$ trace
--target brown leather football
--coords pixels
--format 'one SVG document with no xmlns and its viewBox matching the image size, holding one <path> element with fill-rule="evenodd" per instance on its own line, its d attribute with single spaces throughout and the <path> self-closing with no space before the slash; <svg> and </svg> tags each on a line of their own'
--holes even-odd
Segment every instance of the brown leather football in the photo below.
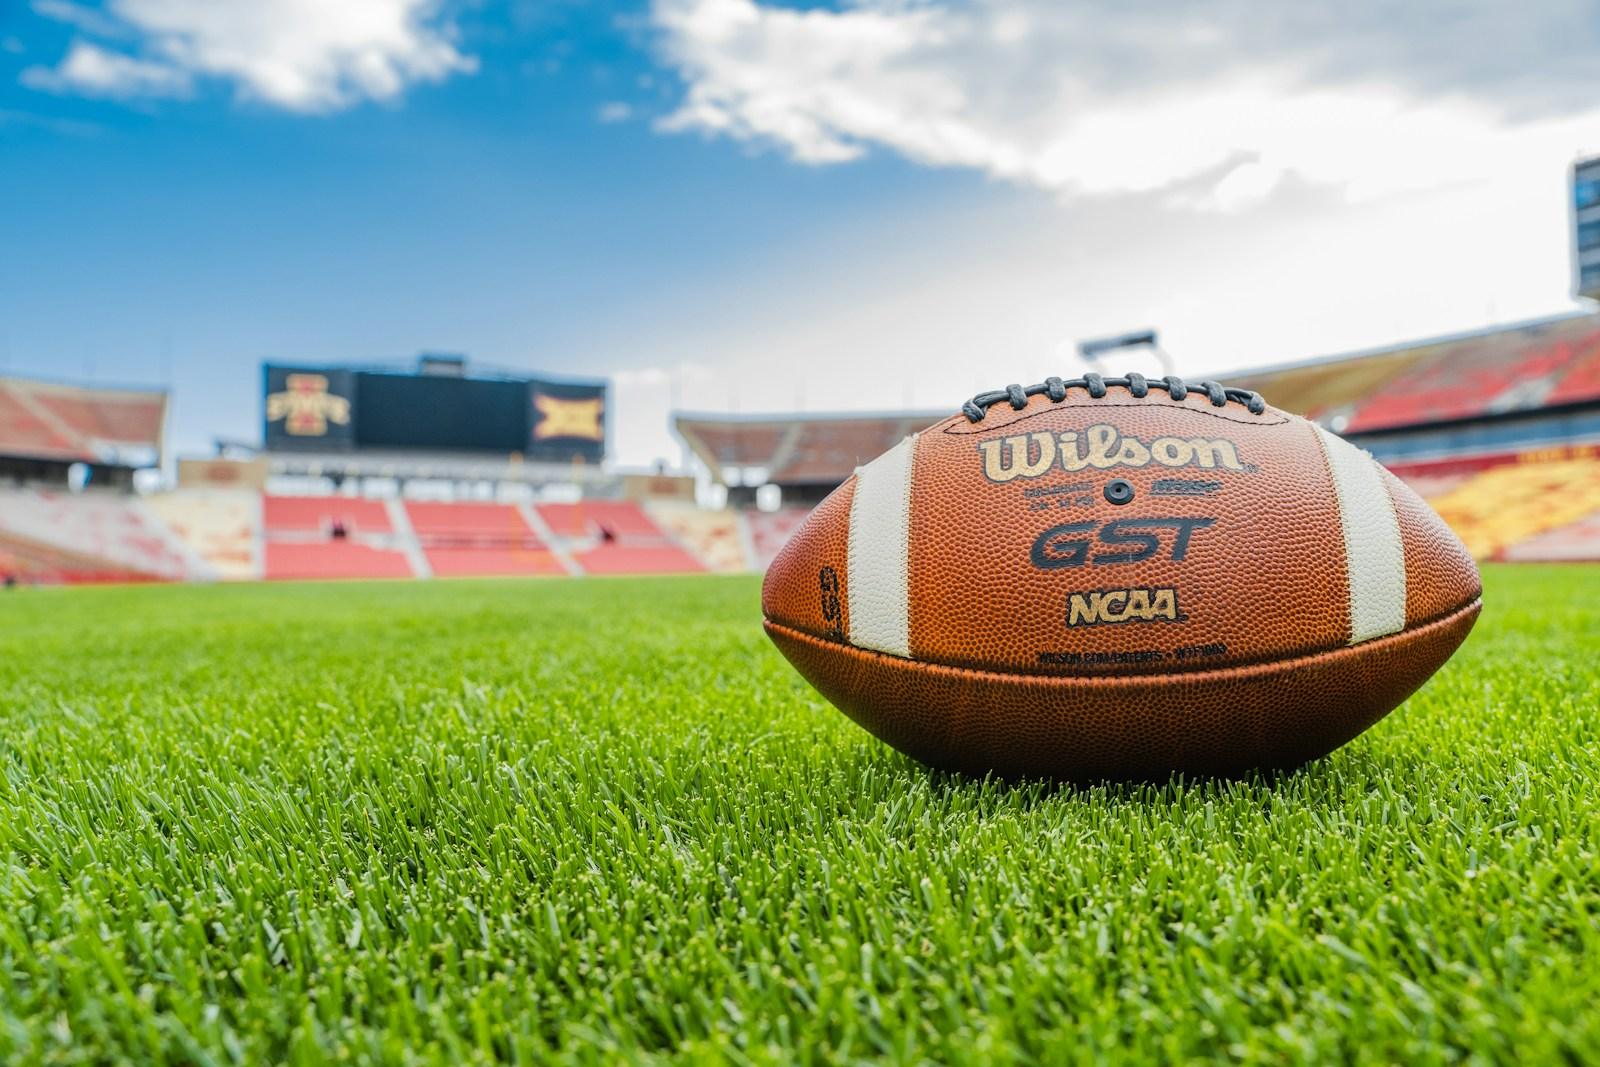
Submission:
<svg viewBox="0 0 1600 1067">
<path fill-rule="evenodd" d="M 1324 755 L 1366 729 L 1416 690 L 1460 646 L 1481 610 L 1477 567 L 1459 540 L 1417 495 L 1358 448 L 1247 391 L 1130 374 L 1120 379 L 1091 375 L 979 395 L 952 415 L 863 466 L 818 506 L 773 562 L 761 592 L 766 631 L 788 659 L 824 696 L 877 737 L 928 764 L 980 774 L 1137 778 L 1291 766 Z"/>
</svg>

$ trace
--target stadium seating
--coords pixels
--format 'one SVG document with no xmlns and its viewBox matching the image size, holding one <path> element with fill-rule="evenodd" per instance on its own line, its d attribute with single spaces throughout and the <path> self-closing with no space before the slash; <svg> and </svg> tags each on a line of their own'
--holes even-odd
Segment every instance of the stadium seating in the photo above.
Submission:
<svg viewBox="0 0 1600 1067">
<path fill-rule="evenodd" d="M 1545 399 L 1546 404 L 1567 404 L 1591 400 L 1600 396 L 1600 329 L 1595 334 L 1583 339 L 1575 345 L 1575 350 L 1564 374 Z"/>
<path fill-rule="evenodd" d="M 857 420 L 805 422 L 790 444 L 787 455 L 780 454 L 770 473 L 771 480 L 790 484 L 836 483 L 856 467 L 883 453 L 909 434 L 921 429 L 926 420 L 885 419 Z"/>
<path fill-rule="evenodd" d="M 582 572 L 596 574 L 700 572 L 707 566 L 675 541 L 634 501 L 594 500 L 567 504 L 549 503 L 538 505 L 537 513 L 554 535 L 562 539 Z"/>
<path fill-rule="evenodd" d="M 0 532 L 0 582 L 34 584 L 126 583 L 157 580 L 152 575 L 120 566 L 98 558 L 69 552 L 54 545 L 31 540 Z"/>
<path fill-rule="evenodd" d="M 1503 560 L 1519 562 L 1572 562 L 1600 560 L 1600 510 L 1596 510 L 1570 523 L 1552 528 L 1527 539 L 1508 546 L 1500 553 Z"/>
<path fill-rule="evenodd" d="M 574 503 L 548 503 L 538 505 L 536 510 L 555 535 L 575 539 L 594 537 L 665 539 L 666 535 L 645 512 L 640 505 L 632 501 L 593 500 Z"/>
<path fill-rule="evenodd" d="M 1600 449 L 1580 448 L 1493 458 L 1500 462 L 1476 460 L 1477 470 L 1447 491 L 1430 496 L 1429 501 L 1478 559 L 1536 558 L 1541 551 L 1564 551 L 1562 558 L 1600 558 L 1600 542 L 1591 542 L 1585 551 L 1576 542 L 1594 513 L 1600 510 Z M 1526 555 L 1522 547 L 1544 537 L 1543 548 L 1531 547 Z"/>
<path fill-rule="evenodd" d="M 682 548 L 672 544 L 632 545 L 613 543 L 604 543 L 591 549 L 575 553 L 576 560 L 585 573 L 598 575 L 615 574 L 695 573 L 706 569 L 702 563 Z"/>
<path fill-rule="evenodd" d="M 63 560 L 78 561 L 68 568 L 81 576 L 59 580 L 193 580 L 214 577 L 212 570 L 135 497 L 93 491 L 77 494 L 46 490 L 0 489 L 0 534 L 9 537 L 16 556 L 23 546 L 34 546 L 58 553 Z M 109 576 L 91 578 L 90 573 Z"/>
<path fill-rule="evenodd" d="M 210 564 L 220 578 L 235 580 L 257 579 L 262 576 L 260 553 L 262 530 L 262 496 L 250 490 L 220 490 L 200 489 L 159 494 L 144 498 L 148 507 L 173 533 Z"/>
<path fill-rule="evenodd" d="M 319 497 L 265 495 L 262 500 L 263 554 L 263 576 L 268 579 L 410 578 L 420 572 L 396 533 L 386 502 L 337 496 Z"/>
<path fill-rule="evenodd" d="M 1507 352 L 1508 341 L 1499 337 L 1455 345 L 1447 345 L 1377 391 L 1351 414 L 1344 432 L 1356 433 L 1464 419 L 1520 407 L 1537 406 L 1522 402 L 1515 391 L 1530 392 L 1560 371 L 1571 356 L 1571 346 L 1559 342 Z"/>
<path fill-rule="evenodd" d="M 1423 426 L 1600 399 L 1600 314 L 1563 317 L 1367 355 L 1326 360 L 1278 370 L 1225 376 L 1227 384 L 1258 391 L 1272 404 L 1313 418 L 1329 421 L 1343 433 L 1362 433 Z"/>
<path fill-rule="evenodd" d="M 719 572 L 738 572 L 754 568 L 747 550 L 748 535 L 740 514 L 736 512 L 704 510 L 691 504 L 674 502 L 653 504 L 646 509 L 656 524 L 687 549 L 711 570 Z"/>
<path fill-rule="evenodd" d="M 7 453 L 14 454 L 55 457 L 81 458 L 81 453 L 67 435 L 54 428 L 0 382 L 0 439 Z"/>
<path fill-rule="evenodd" d="M 765 571 L 783 545 L 809 514 L 809 509 L 789 507 L 770 512 L 766 512 L 752 509 L 745 512 L 744 517 L 749 530 L 754 565 L 756 569 Z"/>
<path fill-rule="evenodd" d="M 467 547 L 425 547 L 423 551 L 432 573 L 437 577 L 470 577 L 558 575 L 568 573 L 557 556 L 548 549 L 520 548 L 504 548 L 489 546 Z"/>
<path fill-rule="evenodd" d="M 1416 364 L 1427 353 L 1412 349 L 1353 359 L 1322 361 L 1282 370 L 1223 376 L 1221 380 L 1227 385 L 1257 391 L 1275 406 L 1313 419 L 1330 420 L 1338 416 L 1348 417 L 1349 413 L 1390 381 Z"/>
<path fill-rule="evenodd" d="M 71 460 L 102 460 L 125 449 L 135 448 L 148 457 L 158 452 L 165 416 L 166 396 L 159 392 L 82 388 L 24 379 L 0 379 L 0 454 Z"/>
<path fill-rule="evenodd" d="M 558 557 L 541 541 L 515 506 L 489 502 L 406 502 L 405 512 L 434 576 L 480 576 L 562 574 L 566 572 Z"/>
<path fill-rule="evenodd" d="M 264 546 L 265 578 L 273 579 L 411 578 L 416 574 L 404 552 L 351 541 L 269 541 Z"/>
<path fill-rule="evenodd" d="M 267 495 L 263 501 L 263 527 L 269 534 L 282 532 L 329 533 L 338 525 L 349 535 L 385 534 L 394 532 L 384 502 L 337 496 L 315 497 Z"/>
</svg>

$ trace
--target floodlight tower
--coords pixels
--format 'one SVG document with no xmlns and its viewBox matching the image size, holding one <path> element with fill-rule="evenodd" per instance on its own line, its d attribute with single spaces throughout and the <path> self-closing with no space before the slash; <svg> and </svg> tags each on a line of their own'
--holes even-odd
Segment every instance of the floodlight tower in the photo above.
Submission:
<svg viewBox="0 0 1600 1067">
<path fill-rule="evenodd" d="M 1165 373 L 1171 375 L 1174 371 L 1173 361 L 1159 344 L 1157 331 L 1149 329 L 1100 338 L 1079 341 L 1078 353 L 1081 360 L 1096 370 L 1100 369 L 1102 357 L 1113 351 L 1131 349 L 1148 351 L 1154 355 Z"/>
</svg>

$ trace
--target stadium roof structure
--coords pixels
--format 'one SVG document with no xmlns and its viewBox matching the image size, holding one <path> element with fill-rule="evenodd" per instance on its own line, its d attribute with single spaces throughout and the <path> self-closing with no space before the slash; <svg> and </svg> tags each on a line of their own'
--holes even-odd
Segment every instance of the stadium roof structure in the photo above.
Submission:
<svg viewBox="0 0 1600 1067">
<path fill-rule="evenodd" d="M 762 468 L 769 482 L 783 486 L 834 486 L 845 480 L 857 467 L 892 447 L 907 435 L 922 430 L 950 415 L 948 411 L 928 412 L 735 415 L 677 413 L 673 418 L 674 429 L 719 482 L 724 483 L 729 468 Z"/>
<path fill-rule="evenodd" d="M 1578 313 L 1352 354 L 1340 355 L 1218 377 L 1229 386 L 1254 390 L 1272 404 L 1323 423 L 1339 433 L 1354 435 L 1450 424 L 1508 415 L 1573 408 L 1600 402 L 1600 314 Z"/>
<path fill-rule="evenodd" d="M 0 456 L 62 462 L 89 462 L 108 466 L 137 468 L 158 465 L 162 452 L 168 394 L 160 390 L 84 387 L 23 378 L 0 378 Z"/>
</svg>

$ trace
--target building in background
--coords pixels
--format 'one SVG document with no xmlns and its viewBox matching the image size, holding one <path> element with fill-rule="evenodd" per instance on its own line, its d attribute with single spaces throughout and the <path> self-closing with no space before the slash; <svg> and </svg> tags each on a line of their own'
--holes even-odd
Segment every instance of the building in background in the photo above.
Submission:
<svg viewBox="0 0 1600 1067">
<path fill-rule="evenodd" d="M 1576 162 L 1572 174 L 1573 271 L 1575 295 L 1587 299 L 1600 300 L 1600 157 Z"/>
</svg>

